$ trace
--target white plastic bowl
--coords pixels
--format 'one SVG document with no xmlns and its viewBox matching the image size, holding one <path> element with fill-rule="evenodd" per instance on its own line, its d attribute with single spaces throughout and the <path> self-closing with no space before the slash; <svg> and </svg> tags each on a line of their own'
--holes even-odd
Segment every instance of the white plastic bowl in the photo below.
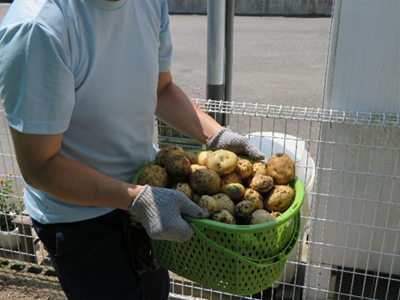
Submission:
<svg viewBox="0 0 400 300">
<path fill-rule="evenodd" d="M 276 132 L 253 132 L 248 135 L 248 137 L 253 145 L 254 145 L 264 154 L 267 159 L 274 154 L 283 152 L 290 156 L 295 163 L 295 171 L 296 175 L 304 185 L 306 193 L 303 206 L 302 213 L 303 216 L 310 216 L 311 204 L 312 199 L 306 195 L 311 192 L 314 186 L 315 180 L 315 164 L 309 153 L 306 149 L 306 142 L 294 136 Z M 300 255 L 302 254 L 298 251 L 299 244 L 295 248 L 288 256 L 288 262 L 283 273 L 271 287 L 277 288 L 280 285 L 279 282 L 284 282 L 289 283 L 293 280 L 296 269 L 296 264 L 290 263 L 290 261 L 301 261 Z M 305 232 L 309 226 L 307 221 L 301 228 L 300 239 L 302 239 Z"/>
</svg>

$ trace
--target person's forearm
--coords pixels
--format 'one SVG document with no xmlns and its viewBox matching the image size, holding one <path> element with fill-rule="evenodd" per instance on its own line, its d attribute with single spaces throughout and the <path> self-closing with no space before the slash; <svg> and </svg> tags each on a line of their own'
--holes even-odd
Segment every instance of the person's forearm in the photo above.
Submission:
<svg viewBox="0 0 400 300">
<path fill-rule="evenodd" d="M 33 171 L 25 171 L 24 180 L 33 187 L 49 194 L 63 201 L 80 205 L 108 207 L 128 210 L 130 205 L 143 186 L 136 186 L 113 179 L 86 166 L 64 156 L 57 154 L 48 160 Z"/>
<path fill-rule="evenodd" d="M 179 87 L 173 83 L 171 83 L 160 92 L 158 96 L 158 103 L 156 111 L 156 115 L 159 119 L 178 131 L 202 143 L 206 143 L 207 140 L 223 127 L 210 116 L 203 112 L 197 107 L 193 103 Z"/>
</svg>

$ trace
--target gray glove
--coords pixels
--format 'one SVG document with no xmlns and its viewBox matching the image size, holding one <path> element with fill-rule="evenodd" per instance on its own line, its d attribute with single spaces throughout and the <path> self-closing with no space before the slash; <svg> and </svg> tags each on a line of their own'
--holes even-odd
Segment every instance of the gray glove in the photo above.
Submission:
<svg viewBox="0 0 400 300">
<path fill-rule="evenodd" d="M 146 184 L 142 191 L 137 195 L 130 208 L 130 213 L 135 216 L 139 217 L 143 226 L 146 230 L 148 235 L 153 239 L 168 240 L 172 241 L 183 242 L 192 237 L 193 231 L 187 222 L 182 218 L 181 213 L 194 218 L 208 218 L 209 215 L 207 210 L 200 207 L 182 193 L 171 189 L 152 187 Z"/>
<path fill-rule="evenodd" d="M 238 134 L 234 133 L 228 128 L 223 128 L 219 131 L 212 137 L 207 141 L 207 148 L 211 150 L 223 149 L 231 151 L 237 154 L 245 154 L 254 159 L 255 160 L 261 160 L 265 159 L 264 154 L 260 151 L 245 137 Z"/>
</svg>

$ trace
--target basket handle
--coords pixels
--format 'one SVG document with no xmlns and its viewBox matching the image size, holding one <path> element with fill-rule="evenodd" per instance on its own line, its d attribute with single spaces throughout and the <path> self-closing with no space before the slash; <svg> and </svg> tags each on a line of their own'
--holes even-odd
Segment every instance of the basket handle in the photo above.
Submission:
<svg viewBox="0 0 400 300">
<path fill-rule="evenodd" d="M 265 267 L 271 264 L 281 260 L 284 258 L 292 251 L 296 244 L 299 236 L 300 230 L 300 214 L 298 213 L 295 217 L 295 231 L 291 241 L 287 245 L 281 252 L 273 257 L 269 258 L 265 260 L 256 260 L 248 258 L 222 246 L 217 244 L 206 236 L 194 223 L 189 223 L 192 228 L 197 234 L 200 239 L 204 242 L 210 245 L 215 249 L 223 252 L 229 256 L 243 261 L 254 266 L 261 267 Z"/>
</svg>

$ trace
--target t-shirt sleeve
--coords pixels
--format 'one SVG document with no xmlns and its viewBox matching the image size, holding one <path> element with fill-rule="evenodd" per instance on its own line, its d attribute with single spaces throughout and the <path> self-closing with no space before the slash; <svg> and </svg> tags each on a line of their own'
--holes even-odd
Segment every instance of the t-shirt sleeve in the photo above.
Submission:
<svg viewBox="0 0 400 300">
<path fill-rule="evenodd" d="M 159 72 L 165 72 L 169 71 L 171 66 L 172 44 L 169 27 L 169 17 L 167 0 L 163 0 L 161 4 L 161 24 L 160 37 L 159 60 Z"/>
<path fill-rule="evenodd" d="M 2 101 L 8 124 L 15 129 L 21 132 L 39 134 L 55 134 L 64 132 L 68 128 L 75 100 L 74 92 L 75 90 L 74 77 L 70 69 L 68 52 L 59 40 L 50 31 L 38 24 L 32 23 L 10 25 L 0 31 L 0 89 Z"/>
</svg>

